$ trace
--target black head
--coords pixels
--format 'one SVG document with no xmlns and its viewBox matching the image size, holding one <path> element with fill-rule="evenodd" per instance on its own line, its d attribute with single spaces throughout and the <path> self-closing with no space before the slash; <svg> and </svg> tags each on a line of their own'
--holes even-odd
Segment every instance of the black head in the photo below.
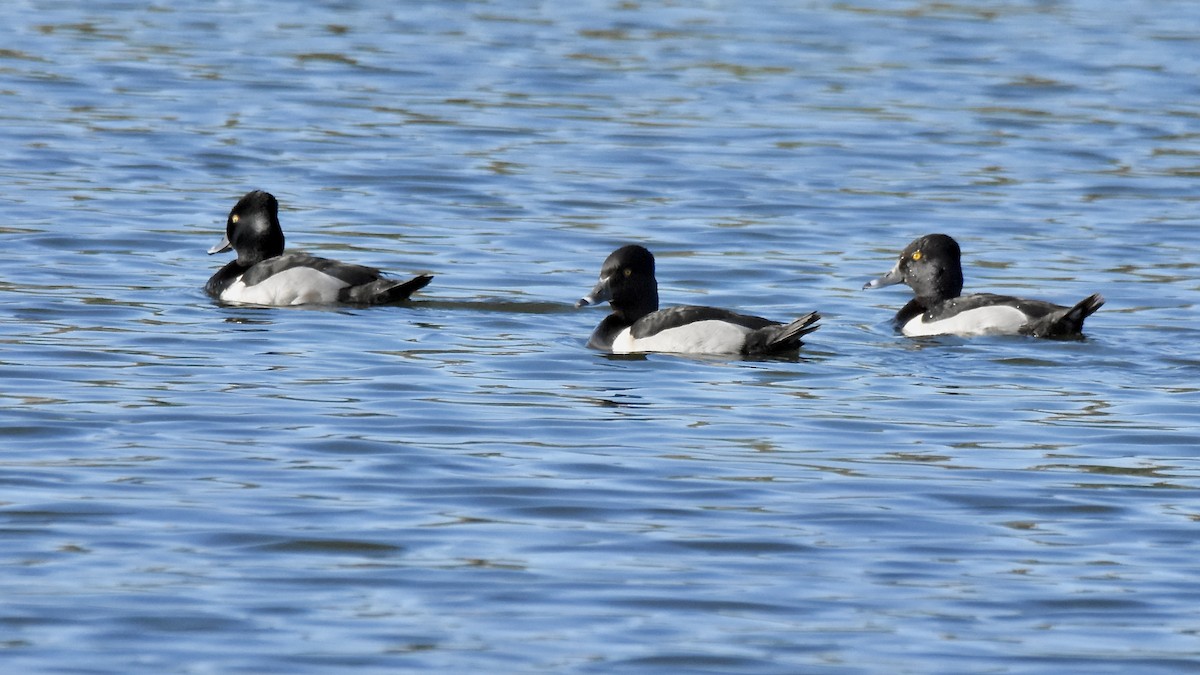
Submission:
<svg viewBox="0 0 1200 675">
<path fill-rule="evenodd" d="M 274 196 L 264 191 L 258 190 L 247 193 L 237 202 L 229 214 L 227 221 L 225 238 L 210 250 L 210 254 L 226 251 L 232 248 L 237 252 L 239 265 L 249 266 L 266 259 L 281 255 L 284 250 L 285 239 L 278 218 L 278 202 Z"/>
<path fill-rule="evenodd" d="M 628 320 L 633 321 L 658 309 L 658 298 L 654 256 L 645 248 L 638 245 L 627 245 L 618 249 L 608 256 L 602 266 L 599 281 L 589 294 L 576 303 L 577 307 L 608 301 L 615 313 L 624 315 Z"/>
<path fill-rule="evenodd" d="M 911 288 L 917 298 L 926 304 L 960 296 L 963 284 L 960 247 L 954 239 L 945 234 L 930 234 L 918 238 L 905 247 L 894 267 L 889 272 L 865 285 L 863 289 L 883 287 L 903 282 Z"/>
</svg>

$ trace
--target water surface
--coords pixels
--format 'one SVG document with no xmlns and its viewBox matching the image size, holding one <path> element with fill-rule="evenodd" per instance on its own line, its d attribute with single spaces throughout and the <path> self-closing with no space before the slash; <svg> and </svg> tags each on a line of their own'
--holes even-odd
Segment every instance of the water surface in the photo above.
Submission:
<svg viewBox="0 0 1200 675">
<path fill-rule="evenodd" d="M 1196 201 L 1200 163 L 1199 7 L 1187 2 L 804 3 L 260 2 L 23 2 L 8 5 L 0 61 L 0 304 L 0 550 L 0 662 L 6 671 L 79 673 L 246 672 L 1174 673 L 1200 670 L 1196 522 L 1200 515 Z M 731 306 L 783 320 L 818 308 L 826 320 L 799 357 L 759 360 L 602 356 L 583 347 L 602 310 L 573 310 L 610 250 L 632 241 L 656 251 L 663 301 Z M 410 306 L 378 308 L 276 309 L 218 306 L 202 294 L 203 281 L 225 261 L 206 256 L 236 198 L 257 187 L 278 195 L 290 247 L 436 279 Z M 1081 341 L 901 339 L 887 325 L 905 290 L 859 291 L 917 234 L 950 232 L 964 247 L 968 287 L 1072 303 L 1095 291 L 1109 299 Z"/>
</svg>

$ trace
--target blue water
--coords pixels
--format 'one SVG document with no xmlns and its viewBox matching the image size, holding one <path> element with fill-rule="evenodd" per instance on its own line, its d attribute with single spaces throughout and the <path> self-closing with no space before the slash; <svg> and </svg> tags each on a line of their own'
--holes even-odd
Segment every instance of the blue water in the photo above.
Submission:
<svg viewBox="0 0 1200 675">
<path fill-rule="evenodd" d="M 0 671 L 16 673 L 513 672 L 636 673 L 1171 673 L 1200 671 L 1200 385 L 1200 227 L 1200 5 L 1189 2 L 511 2 L 17 2 L 4 5 L 0 82 Z M 603 310 L 573 308 L 613 248 L 632 241 L 655 250 L 664 302 L 724 305 L 782 320 L 820 309 L 826 320 L 798 358 L 765 360 L 607 357 L 583 346 Z M 217 306 L 201 290 L 227 256 L 206 257 L 237 197 L 255 187 L 278 195 L 289 247 L 436 279 L 410 306 L 365 309 L 272 309 Z M 897 338 L 888 324 L 906 289 L 859 290 L 919 233 L 950 232 L 964 247 L 967 287 L 1072 303 L 1096 291 L 1108 298 L 1081 341 Z"/>
</svg>

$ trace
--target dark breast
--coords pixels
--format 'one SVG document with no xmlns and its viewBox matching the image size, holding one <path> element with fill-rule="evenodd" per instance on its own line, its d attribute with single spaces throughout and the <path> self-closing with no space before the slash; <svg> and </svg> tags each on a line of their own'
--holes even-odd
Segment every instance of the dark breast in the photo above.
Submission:
<svg viewBox="0 0 1200 675">
<path fill-rule="evenodd" d="M 220 298 L 221 293 L 229 287 L 238 277 L 244 273 L 245 268 L 235 260 L 224 266 L 207 281 L 205 288 L 205 292 L 210 296 L 216 299 Z"/>
</svg>

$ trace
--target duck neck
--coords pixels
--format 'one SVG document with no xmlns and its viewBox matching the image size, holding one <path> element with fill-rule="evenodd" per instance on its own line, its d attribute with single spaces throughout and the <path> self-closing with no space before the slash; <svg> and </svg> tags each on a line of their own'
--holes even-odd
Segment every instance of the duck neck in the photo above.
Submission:
<svg viewBox="0 0 1200 675">
<path fill-rule="evenodd" d="M 944 300 L 959 297 L 962 291 L 963 281 L 961 270 L 956 270 L 952 268 L 942 267 L 937 269 L 929 284 L 920 289 L 915 294 L 918 301 L 927 306 L 932 306 Z"/>
<path fill-rule="evenodd" d="M 625 323 L 631 325 L 641 318 L 658 310 L 659 302 L 656 286 L 647 292 L 640 293 L 632 297 L 622 298 L 617 302 L 613 302 L 613 313 Z"/>
</svg>

